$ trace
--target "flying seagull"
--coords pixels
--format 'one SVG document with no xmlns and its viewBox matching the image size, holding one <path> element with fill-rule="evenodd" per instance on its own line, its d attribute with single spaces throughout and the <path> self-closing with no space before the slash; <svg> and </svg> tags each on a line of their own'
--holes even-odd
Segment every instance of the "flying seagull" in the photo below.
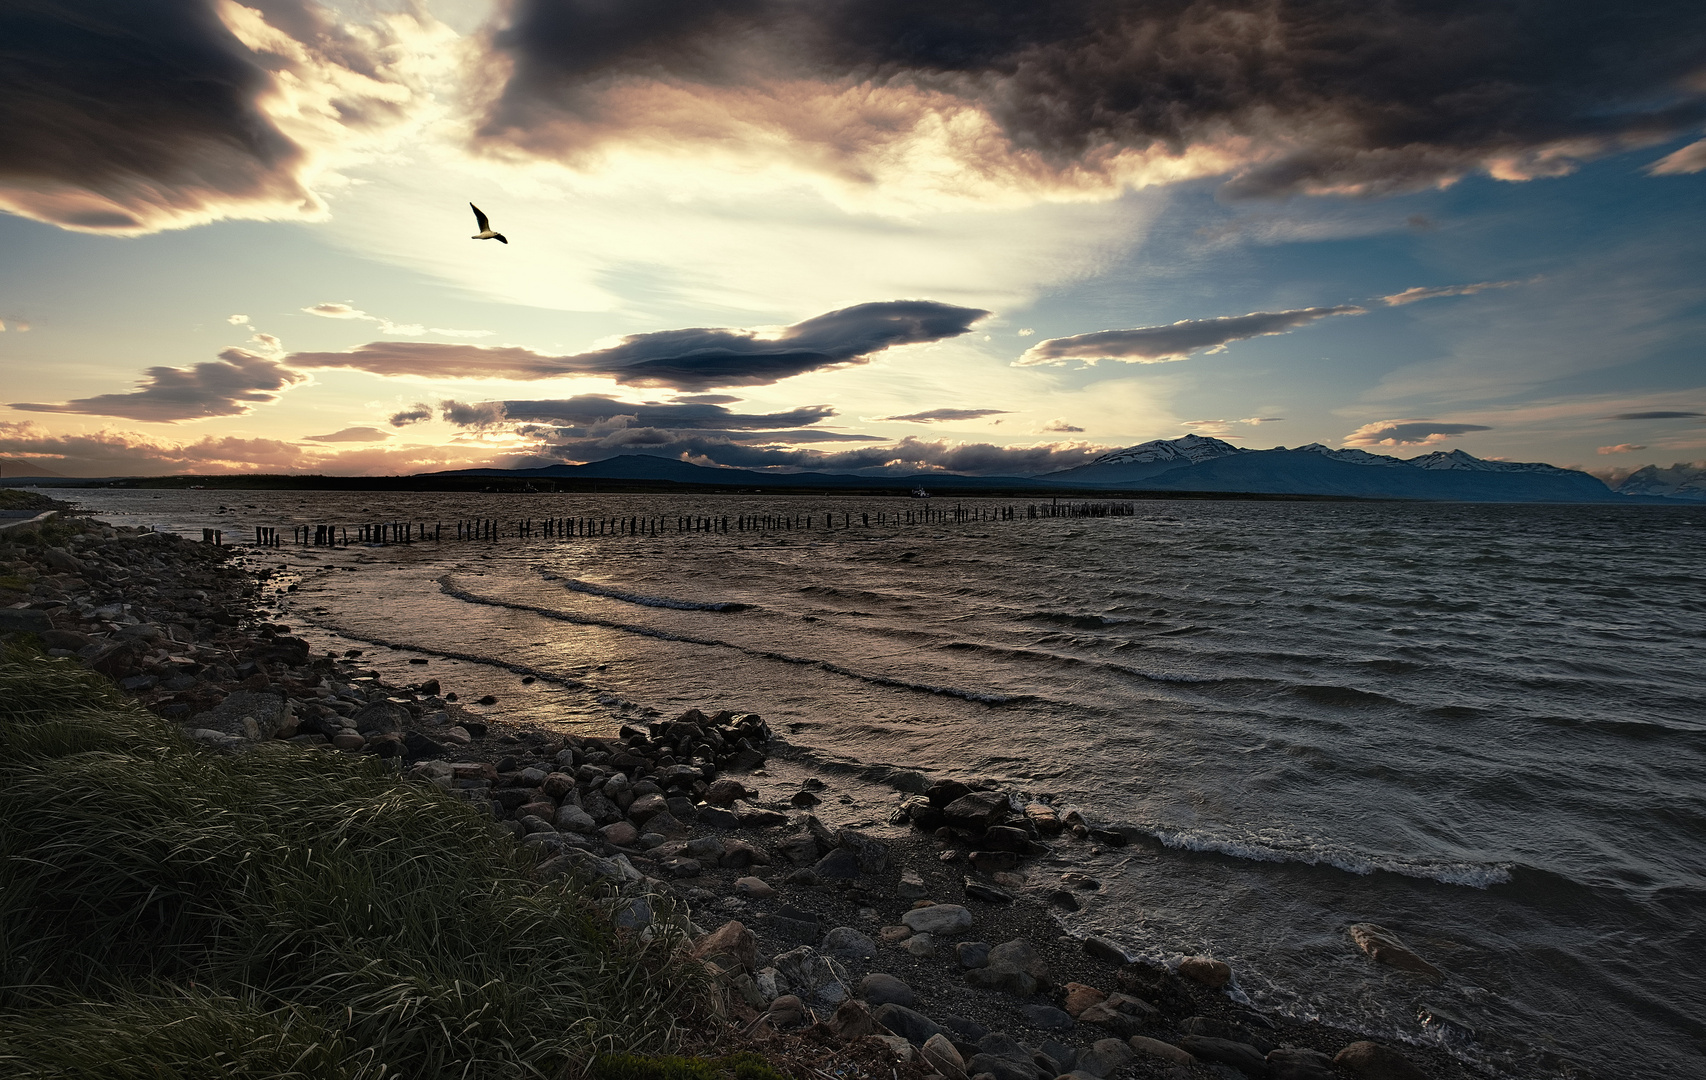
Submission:
<svg viewBox="0 0 1706 1080">
<path fill-rule="evenodd" d="M 502 243 L 507 245 L 507 240 L 503 235 L 492 230 L 487 217 L 478 207 L 470 203 L 471 208 L 475 216 L 480 233 L 472 238 L 477 239 L 495 239 Z"/>
</svg>

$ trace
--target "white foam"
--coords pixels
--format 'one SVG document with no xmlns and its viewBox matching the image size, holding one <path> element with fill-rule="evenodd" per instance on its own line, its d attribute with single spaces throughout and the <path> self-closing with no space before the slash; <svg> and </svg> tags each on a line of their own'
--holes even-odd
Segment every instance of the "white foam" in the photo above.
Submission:
<svg viewBox="0 0 1706 1080">
<path fill-rule="evenodd" d="M 1373 855 L 1315 846 L 1282 848 L 1252 840 L 1217 836 L 1189 830 L 1152 829 L 1147 831 L 1168 848 L 1213 853 L 1259 862 L 1291 862 L 1314 866 L 1322 865 L 1363 876 L 1382 871 L 1449 884 L 1483 889 L 1510 881 L 1512 866 L 1504 863 L 1480 864 L 1469 862 L 1415 860 L 1389 855 Z"/>
</svg>

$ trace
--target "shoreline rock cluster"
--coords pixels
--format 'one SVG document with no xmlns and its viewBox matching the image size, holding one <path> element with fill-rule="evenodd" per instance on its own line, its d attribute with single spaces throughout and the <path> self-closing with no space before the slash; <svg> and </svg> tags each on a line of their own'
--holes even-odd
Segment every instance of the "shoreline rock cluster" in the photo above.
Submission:
<svg viewBox="0 0 1706 1080">
<path fill-rule="evenodd" d="M 783 796 L 769 777 L 770 729 L 756 715 L 695 710 L 601 738 L 496 728 L 470 717 L 433 678 L 406 689 L 386 684 L 354 655 L 313 657 L 308 643 L 257 611 L 268 570 L 233 558 L 245 552 L 160 534 L 64 518 L 0 534 L 0 628 L 33 633 L 52 655 L 79 659 L 206 744 L 231 752 L 270 738 L 394 760 L 404 781 L 432 784 L 474 805 L 537 857 L 539 876 L 575 875 L 613 894 L 617 926 L 642 935 L 668 920 L 693 934 L 693 950 L 719 983 L 739 1038 L 780 1048 L 789 1039 L 816 1040 L 857 1056 L 879 1049 L 895 1075 L 946 1080 L 1123 1080 L 1134 1077 L 1408 1080 L 1481 1076 L 1438 1050 L 1389 1047 L 1317 1024 L 1295 1022 L 1243 1008 L 1222 991 L 1235 973 L 1213 957 L 1192 957 L 1173 970 L 1133 961 L 1111 940 L 1066 938 L 1051 916 L 1096 887 L 1061 849 L 1075 842 L 1118 846 L 1127 839 L 1041 801 L 1023 801 L 992 786 L 890 771 L 896 806 L 887 822 L 834 823 L 834 780 L 809 775 Z"/>
</svg>

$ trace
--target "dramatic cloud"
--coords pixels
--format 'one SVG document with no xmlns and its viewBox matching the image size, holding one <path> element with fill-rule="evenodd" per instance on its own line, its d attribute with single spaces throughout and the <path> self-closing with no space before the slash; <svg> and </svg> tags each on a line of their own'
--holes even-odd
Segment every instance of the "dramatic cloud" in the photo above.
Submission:
<svg viewBox="0 0 1706 1080">
<path fill-rule="evenodd" d="M 1491 430 L 1488 426 L 1460 423 L 1444 423 L 1422 419 L 1382 421 L 1366 424 L 1343 438 L 1343 446 L 1369 446 L 1376 445 L 1395 446 L 1437 444 L 1455 436 L 1471 432 Z"/>
<path fill-rule="evenodd" d="M 441 415 L 444 420 L 460 427 L 485 428 L 504 422 L 505 416 L 504 402 L 492 401 L 476 403 L 464 403 L 450 399 L 441 402 Z"/>
<path fill-rule="evenodd" d="M 1326 317 L 1365 314 L 1367 310 L 1351 304 L 1183 321 L 1165 325 L 1123 330 L 1111 330 L 1043 340 L 1025 352 L 1015 364 L 1022 366 L 1063 363 L 1071 358 L 1092 362 L 1105 359 L 1134 363 L 1156 363 L 1181 360 L 1200 350 L 1218 351 L 1230 342 L 1261 336 L 1280 334 Z"/>
<path fill-rule="evenodd" d="M 696 328 L 631 335 L 612 348 L 566 356 L 548 356 L 517 347 L 486 347 L 414 342 L 373 342 L 347 352 L 296 353 L 288 359 L 294 366 L 308 368 L 352 368 L 377 374 L 532 380 L 577 375 L 607 376 L 622 384 L 696 390 L 730 386 L 764 385 L 810 371 L 866 363 L 875 354 L 893 346 L 937 341 L 963 334 L 989 312 L 923 300 L 866 303 L 820 315 L 785 328 L 769 337 L 750 330 Z"/>
<path fill-rule="evenodd" d="M 1671 138 L 1699 125 L 1706 99 L 1699 44 L 1706 33 L 1706 10 L 1684 0 L 1651 0 L 1637 17 L 1607 17 L 1604 5 L 1577 0 L 1540 5 L 1509 0 L 1294 0 L 1164 0 L 1140 5 L 1093 0 L 961 0 L 912 5 L 873 0 L 803 4 L 785 0 L 650 0 L 622 5 L 516 0 L 488 45 L 510 73 L 493 92 L 479 137 L 498 147 L 561 159 L 584 160 L 613 144 L 732 146 L 776 154 L 854 185 L 947 176 L 1033 190 L 1167 182 L 1193 176 L 1230 174 L 1229 193 L 1246 197 L 1329 192 L 1367 195 L 1444 185 L 1476 170 L 1507 181 L 1566 173 L 1582 160 Z M 1681 151 L 1662 162 L 1659 171 L 1685 171 L 1697 155 Z"/>
<path fill-rule="evenodd" d="M 780 413 L 758 414 L 737 414 L 719 405 L 676 402 L 666 404 L 625 402 L 603 395 L 581 395 L 570 398 L 549 400 L 514 400 L 498 403 L 509 420 L 560 424 L 574 430 L 616 426 L 651 427 L 677 429 L 774 430 L 810 425 L 835 415 L 835 410 L 827 405 L 807 406 Z"/>
<path fill-rule="evenodd" d="M 304 436 L 305 440 L 324 443 L 343 442 L 376 442 L 391 438 L 391 433 L 372 427 L 349 427 L 329 434 Z"/>
<path fill-rule="evenodd" d="M 328 302 L 301 308 L 304 313 L 331 319 L 368 321 L 378 324 L 383 333 L 404 336 L 416 336 L 428 331 L 424 324 L 397 324 L 386 318 L 373 315 L 342 302 Z M 431 328 L 431 333 L 449 337 L 472 338 L 492 336 L 493 331 Z"/>
<path fill-rule="evenodd" d="M 491 463 L 493 454 L 489 447 L 410 446 L 336 450 L 314 446 L 298 446 L 281 440 L 207 437 L 188 443 L 153 439 L 136 433 L 105 430 L 92 434 L 54 435 L 34 423 L 0 422 L 0 453 L 9 458 L 8 469 L 16 465 L 74 477 L 309 471 L 339 475 L 403 474 Z"/>
<path fill-rule="evenodd" d="M 1087 430 L 1080 426 L 1073 425 L 1064 418 L 1056 418 L 1044 424 L 1039 430 L 1045 433 L 1080 433 Z"/>
<path fill-rule="evenodd" d="M 1693 418 L 1706 416 L 1706 413 L 1679 411 L 1646 411 L 1616 414 L 1607 418 L 1618 420 L 1647 420 Z"/>
<path fill-rule="evenodd" d="M 1628 453 L 1646 449 L 1646 445 L 1625 443 L 1609 446 L 1598 447 L 1597 452 L 1602 455 L 1610 455 Z"/>
<path fill-rule="evenodd" d="M 1680 149 L 1654 163 L 1648 170 L 1652 175 L 1677 175 L 1690 174 L 1706 171 L 1706 140 L 1701 140 Z"/>
<path fill-rule="evenodd" d="M 1381 301 L 1389 306 L 1401 306 L 1423 300 L 1472 294 L 1491 289 L 1502 289 L 1524 284 L 1522 281 L 1510 280 L 1508 281 L 1496 281 L 1437 287 L 1414 287 L 1398 293 L 1380 297 Z"/>
<path fill-rule="evenodd" d="M 414 404 L 411 408 L 394 413 L 388 418 L 388 422 L 391 426 L 400 427 L 431 420 L 433 416 L 432 405 L 422 402 Z"/>
<path fill-rule="evenodd" d="M 314 0 L 253 0 L 243 5 L 217 0 L 100 0 L 94 3 L 12 3 L 0 7 L 0 41 L 7 43 L 0 71 L 0 209 L 78 230 L 132 234 L 232 217 L 270 219 L 320 216 L 324 206 L 309 186 L 319 152 L 395 123 L 416 93 L 398 67 L 412 62 L 399 47 L 399 33 L 419 37 L 429 25 L 413 14 L 395 14 L 359 27 L 345 26 Z"/>
<path fill-rule="evenodd" d="M 993 415 L 1006 414 L 1009 410 L 987 409 L 964 409 L 940 408 L 922 412 L 884 417 L 873 418 L 874 421 L 928 423 L 973 420 Z"/>
<path fill-rule="evenodd" d="M 143 421 L 170 422 L 250 413 L 253 404 L 272 402 L 281 391 L 305 381 L 307 377 L 282 365 L 277 359 L 234 347 L 219 353 L 219 360 L 197 364 L 190 368 L 148 367 L 138 389 L 127 393 L 105 394 L 58 404 L 10 403 L 11 408 L 30 411 L 114 416 Z"/>
</svg>

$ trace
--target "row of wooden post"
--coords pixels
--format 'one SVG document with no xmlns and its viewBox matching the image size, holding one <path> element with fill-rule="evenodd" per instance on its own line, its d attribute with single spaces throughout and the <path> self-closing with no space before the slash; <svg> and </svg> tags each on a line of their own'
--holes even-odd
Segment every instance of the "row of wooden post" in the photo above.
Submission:
<svg viewBox="0 0 1706 1080">
<path fill-rule="evenodd" d="M 710 532 L 714 533 L 849 529 L 854 527 L 852 512 L 773 515 L 769 514 L 708 516 L 683 515 L 670 518 L 659 516 L 530 518 L 509 522 L 485 518 L 462 519 L 453 523 L 453 538 L 462 541 L 494 541 L 504 538 L 574 539 L 608 536 L 655 536 L 676 533 Z M 899 512 L 859 513 L 860 526 L 891 527 L 1065 517 L 1133 516 L 1137 509 L 1135 503 L 1053 501 L 1047 504 L 1029 504 L 1024 507 L 913 506 Z M 443 523 L 401 522 L 375 522 L 355 525 L 354 542 L 368 544 L 414 543 L 443 540 Z M 353 541 L 349 527 L 322 524 L 293 526 L 293 542 L 305 546 L 346 546 Z M 256 527 L 256 546 L 278 546 L 282 541 L 279 529 Z M 204 530 L 204 538 L 213 542 L 218 530 Z"/>
</svg>

